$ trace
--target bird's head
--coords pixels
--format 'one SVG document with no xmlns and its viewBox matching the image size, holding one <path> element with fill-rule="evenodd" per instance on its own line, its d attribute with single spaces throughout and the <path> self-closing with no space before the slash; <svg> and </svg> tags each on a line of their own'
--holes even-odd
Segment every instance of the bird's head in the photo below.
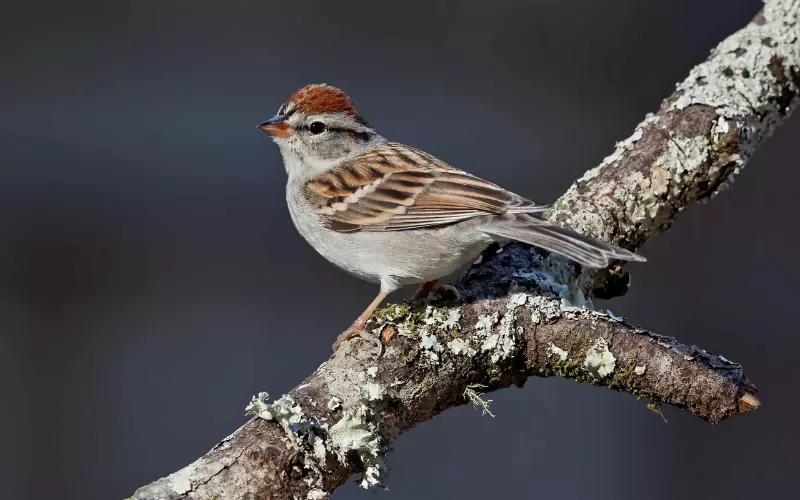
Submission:
<svg viewBox="0 0 800 500">
<path fill-rule="evenodd" d="M 263 131 L 271 135 L 281 151 L 287 171 L 291 176 L 298 169 L 304 169 L 303 176 L 319 173 L 333 167 L 348 157 L 368 149 L 383 140 L 360 115 L 345 92 L 335 87 L 325 84 L 309 84 L 296 91 L 279 109 L 276 115 L 258 126 Z"/>
</svg>

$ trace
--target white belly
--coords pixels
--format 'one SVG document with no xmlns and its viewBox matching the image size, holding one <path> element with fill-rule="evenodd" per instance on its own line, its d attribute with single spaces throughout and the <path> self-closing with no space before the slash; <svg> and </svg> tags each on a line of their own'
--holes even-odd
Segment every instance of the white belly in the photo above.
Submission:
<svg viewBox="0 0 800 500">
<path fill-rule="evenodd" d="M 359 232 L 345 233 L 333 231 L 325 227 L 319 215 L 309 209 L 301 209 L 298 204 L 289 203 L 291 216 L 297 230 L 323 257 L 348 272 L 364 280 L 381 284 L 383 288 L 391 290 L 407 284 L 420 283 L 440 278 L 447 275 L 475 259 L 492 240 L 475 228 L 482 222 L 474 220 L 439 229 L 381 232 Z"/>
</svg>

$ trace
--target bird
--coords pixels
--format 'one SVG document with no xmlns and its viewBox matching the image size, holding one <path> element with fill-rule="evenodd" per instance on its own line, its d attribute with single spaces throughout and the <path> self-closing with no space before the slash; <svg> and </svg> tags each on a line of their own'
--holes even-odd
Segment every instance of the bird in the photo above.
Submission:
<svg viewBox="0 0 800 500">
<path fill-rule="evenodd" d="M 324 258 L 354 276 L 379 285 L 378 295 L 333 344 L 334 353 L 343 342 L 357 336 L 376 343 L 381 357 L 383 346 L 380 338 L 365 331 L 368 319 L 388 294 L 406 285 L 422 284 L 421 291 L 436 289 L 437 280 L 475 260 L 488 245 L 515 240 L 562 255 L 586 267 L 599 269 L 608 267 L 613 260 L 645 262 L 641 255 L 549 222 L 542 214 L 553 207 L 537 203 L 450 165 L 428 153 L 384 138 L 363 118 L 346 92 L 327 84 L 309 84 L 295 91 L 280 107 L 275 116 L 259 124 L 258 128 L 270 135 L 279 148 L 287 175 L 286 201 L 293 224 L 301 236 Z"/>
</svg>

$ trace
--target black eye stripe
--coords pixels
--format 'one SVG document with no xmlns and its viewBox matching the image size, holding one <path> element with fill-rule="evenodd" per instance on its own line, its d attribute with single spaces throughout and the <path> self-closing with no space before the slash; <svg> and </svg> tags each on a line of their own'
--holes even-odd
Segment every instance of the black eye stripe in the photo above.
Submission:
<svg viewBox="0 0 800 500">
<path fill-rule="evenodd" d="M 367 142 L 371 137 L 371 132 L 365 131 L 359 131 L 348 128 L 340 127 L 333 127 L 325 126 L 324 131 L 342 133 L 344 133 L 356 136 L 360 140 Z M 311 125 L 321 122 L 314 122 L 310 124 L 303 127 L 314 135 L 318 135 L 322 133 L 320 132 L 316 133 L 311 130 Z"/>
</svg>

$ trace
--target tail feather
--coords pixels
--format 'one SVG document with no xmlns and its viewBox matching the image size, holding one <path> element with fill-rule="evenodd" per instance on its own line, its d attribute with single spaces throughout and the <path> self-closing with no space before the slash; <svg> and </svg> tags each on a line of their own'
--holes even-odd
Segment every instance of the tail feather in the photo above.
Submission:
<svg viewBox="0 0 800 500">
<path fill-rule="evenodd" d="M 550 223 L 533 216 L 518 216 L 512 217 L 499 217 L 491 220 L 483 229 L 487 234 L 515 240 L 545 249 L 565 256 L 584 266 L 595 268 L 607 268 L 611 260 L 617 260 L 645 262 L 645 257 L 597 239 L 584 236 L 576 232 Z"/>
</svg>

